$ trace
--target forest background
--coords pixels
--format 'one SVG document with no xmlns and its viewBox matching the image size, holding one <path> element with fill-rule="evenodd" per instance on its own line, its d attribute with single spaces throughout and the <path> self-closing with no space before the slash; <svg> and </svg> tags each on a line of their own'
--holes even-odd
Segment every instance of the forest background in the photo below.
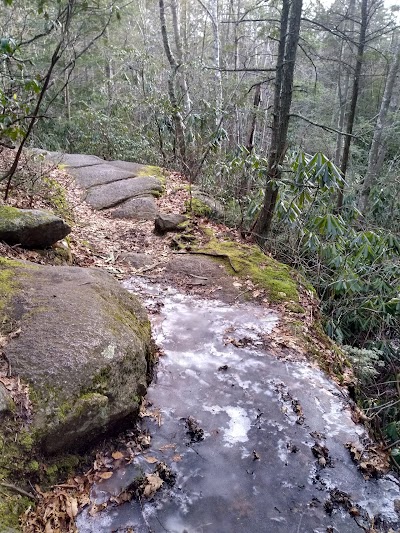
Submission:
<svg viewBox="0 0 400 533">
<path fill-rule="evenodd" d="M 226 223 L 239 229 L 245 239 L 256 240 L 264 250 L 301 271 L 320 295 L 325 331 L 344 348 L 358 378 L 356 394 L 375 430 L 389 443 L 394 461 L 400 462 L 400 193 L 400 82 L 400 32 L 396 5 L 388 9 L 382 0 L 339 0 L 328 2 L 293 0 L 58 0 L 4 0 L 0 7 L 0 145 L 15 148 L 15 162 L 0 179 L 5 202 L 20 188 L 37 195 L 45 177 L 30 173 L 18 164 L 21 151 L 28 146 L 72 153 L 94 154 L 103 158 L 130 160 L 177 170 L 223 203 Z"/>
</svg>

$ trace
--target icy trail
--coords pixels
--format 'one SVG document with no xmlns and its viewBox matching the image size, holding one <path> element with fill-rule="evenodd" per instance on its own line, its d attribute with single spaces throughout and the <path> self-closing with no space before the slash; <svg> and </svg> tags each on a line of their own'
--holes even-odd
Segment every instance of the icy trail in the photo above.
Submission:
<svg viewBox="0 0 400 533">
<path fill-rule="evenodd" d="M 142 420 L 153 439 L 147 455 L 167 464 L 177 476 L 173 486 L 165 484 L 152 501 L 132 502 L 99 513 L 92 518 L 83 512 L 78 519 L 79 533 L 127 531 L 130 526 L 135 533 L 254 533 L 258 532 L 293 533 L 359 532 L 366 529 L 374 518 L 377 531 L 399 530 L 400 489 L 397 481 L 389 475 L 376 481 L 364 479 L 345 446 L 347 442 L 364 442 L 364 429 L 353 422 L 342 391 L 320 371 L 301 361 L 282 360 L 265 350 L 264 341 L 277 323 L 278 316 L 252 304 L 229 305 L 216 300 L 207 300 L 185 295 L 171 288 L 163 288 L 135 278 L 124 284 L 126 288 L 142 293 L 150 312 L 155 340 L 164 352 L 157 368 L 157 376 L 146 397 L 156 413 L 159 409 L 161 425 L 152 417 Z M 100 502 L 127 487 L 138 474 L 154 472 L 154 466 L 138 456 L 136 463 L 118 472 L 95 489 L 93 496 Z"/>
</svg>

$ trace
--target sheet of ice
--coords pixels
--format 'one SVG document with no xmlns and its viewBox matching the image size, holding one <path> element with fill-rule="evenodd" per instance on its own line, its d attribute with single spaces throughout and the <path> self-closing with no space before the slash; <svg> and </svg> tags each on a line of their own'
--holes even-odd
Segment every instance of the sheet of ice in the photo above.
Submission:
<svg viewBox="0 0 400 533">
<path fill-rule="evenodd" d="M 152 311 L 151 317 L 155 338 L 165 353 L 158 365 L 157 378 L 149 389 L 148 399 L 161 413 L 161 426 L 151 419 L 143 419 L 144 427 L 152 433 L 151 455 L 171 466 L 176 475 L 176 485 L 163 488 L 152 501 L 126 504 L 91 517 L 86 512 L 79 515 L 79 533 L 117 532 L 131 526 L 136 533 L 199 533 L 247 533 L 251 532 L 298 533 L 324 533 L 328 530 L 350 533 L 362 531 L 355 519 L 341 509 L 335 509 L 330 516 L 324 509 L 331 488 L 336 488 L 349 494 L 353 502 L 369 513 L 385 532 L 391 524 L 395 532 L 400 528 L 399 517 L 393 504 L 400 496 L 398 481 L 388 476 L 380 480 L 365 480 L 351 459 L 344 443 L 364 437 L 364 428 L 353 423 L 343 392 L 321 372 L 303 362 L 283 362 L 261 347 L 278 321 L 276 314 L 248 304 L 229 306 L 217 300 L 207 300 L 181 294 L 177 290 L 149 284 L 142 279 L 133 279 L 126 287 L 141 291 L 145 302 Z M 321 468 L 312 452 L 316 433 L 328 449 L 332 462 L 331 467 Z M 192 443 L 185 421 L 191 416 L 204 431 L 204 440 Z M 300 405 L 303 416 L 296 409 Z"/>
</svg>

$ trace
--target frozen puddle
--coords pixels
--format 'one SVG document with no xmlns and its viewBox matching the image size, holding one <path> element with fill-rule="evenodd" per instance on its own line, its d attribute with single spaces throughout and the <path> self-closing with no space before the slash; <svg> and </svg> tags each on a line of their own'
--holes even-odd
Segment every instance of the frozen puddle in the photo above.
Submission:
<svg viewBox="0 0 400 533">
<path fill-rule="evenodd" d="M 135 533 L 255 533 L 259 532 L 290 533 L 367 532 L 368 518 L 375 517 L 376 531 L 399 530 L 400 489 L 397 480 L 390 476 L 377 480 L 365 480 L 351 459 L 345 442 L 363 440 L 365 430 L 353 422 L 341 391 L 319 371 L 305 364 L 280 360 L 263 349 L 263 340 L 277 324 L 277 316 L 251 304 L 230 306 L 219 301 L 202 299 L 132 279 L 126 287 L 142 294 L 151 313 L 155 340 L 165 353 L 160 360 L 155 381 L 148 391 L 148 401 L 161 413 L 161 425 L 151 418 L 144 418 L 143 423 L 153 437 L 148 454 L 169 465 L 176 475 L 176 483 L 171 487 L 165 484 L 152 501 L 133 502 L 109 509 L 92 517 L 83 512 L 78 519 L 79 533 L 122 532 L 132 528 Z M 97 493 L 98 500 L 129 485 L 139 472 L 150 473 L 155 467 L 138 457 L 137 463 L 115 473 Z M 335 489 L 345 492 L 351 500 L 352 512 L 343 505 L 334 505 L 329 514 L 326 503 Z M 317 442 L 329 449 L 329 463 L 322 467 L 311 449 Z"/>
</svg>

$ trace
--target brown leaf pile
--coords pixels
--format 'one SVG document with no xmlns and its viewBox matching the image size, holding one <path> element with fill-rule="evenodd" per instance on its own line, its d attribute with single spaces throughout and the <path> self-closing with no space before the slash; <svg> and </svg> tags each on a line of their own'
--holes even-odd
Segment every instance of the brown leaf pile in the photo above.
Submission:
<svg viewBox="0 0 400 533">
<path fill-rule="evenodd" d="M 357 442 L 346 442 L 346 447 L 349 451 L 352 459 L 358 466 L 366 480 L 373 477 L 378 477 L 387 473 L 390 468 L 390 462 L 388 452 L 383 450 L 378 444 L 368 443 L 364 446 Z"/>
<path fill-rule="evenodd" d="M 90 476 L 82 476 L 69 479 L 65 484 L 54 487 L 50 492 L 41 492 L 39 487 L 35 487 L 39 500 L 36 510 L 27 510 L 23 518 L 24 523 L 23 528 L 23 533 L 77 533 L 75 522 L 79 507 L 83 507 L 89 503 L 89 496 Z"/>
</svg>

